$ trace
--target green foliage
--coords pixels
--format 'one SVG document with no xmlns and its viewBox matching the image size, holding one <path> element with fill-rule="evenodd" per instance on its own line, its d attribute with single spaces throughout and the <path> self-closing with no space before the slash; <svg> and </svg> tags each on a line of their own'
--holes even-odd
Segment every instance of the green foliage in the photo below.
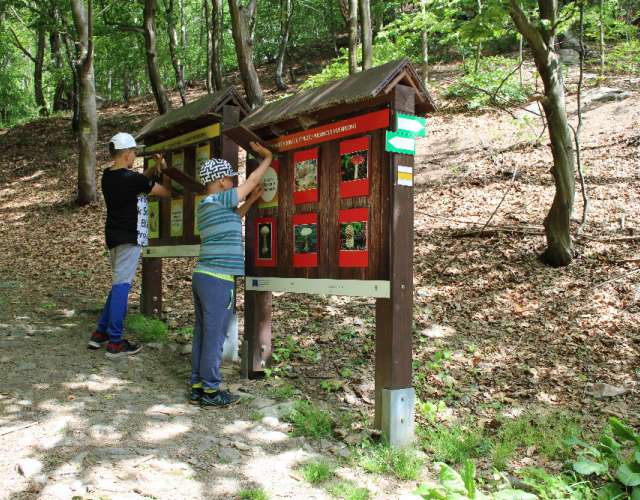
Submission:
<svg viewBox="0 0 640 500">
<path fill-rule="evenodd" d="M 342 482 L 331 484 L 326 487 L 326 490 L 334 497 L 346 500 L 367 500 L 371 497 L 369 491 L 365 488 L 357 486 L 351 482 L 343 481 Z"/>
<path fill-rule="evenodd" d="M 332 436 L 333 422 L 331 415 L 327 412 L 317 408 L 307 401 L 299 401 L 294 405 L 294 410 L 288 418 L 293 425 L 293 436 L 308 436 L 318 438 L 327 438 Z"/>
<path fill-rule="evenodd" d="M 416 493 L 425 499 L 434 500 L 462 500 L 466 499 L 477 500 L 537 500 L 536 495 L 519 490 L 508 488 L 500 489 L 495 492 L 490 494 L 486 494 L 480 491 L 476 483 L 476 468 L 474 463 L 470 460 L 466 460 L 460 473 L 443 463 L 438 464 L 440 468 L 439 477 L 439 485 L 435 487 L 431 487 L 424 485 L 420 486 Z"/>
<path fill-rule="evenodd" d="M 482 59 L 478 73 L 474 71 L 471 62 L 465 63 L 465 75 L 447 87 L 445 93 L 447 97 L 465 100 L 465 107 L 470 110 L 477 109 L 494 105 L 505 106 L 517 103 L 526 102 L 533 89 L 528 85 L 521 86 L 518 78 L 517 63 L 511 59 L 497 56 Z"/>
<path fill-rule="evenodd" d="M 288 400 L 294 397 L 296 391 L 294 386 L 285 382 L 281 382 L 276 385 L 268 390 L 268 394 L 272 397 L 279 400 Z"/>
<path fill-rule="evenodd" d="M 419 428 L 418 432 L 421 446 L 436 460 L 453 464 L 460 464 L 469 459 L 479 457 L 489 453 L 492 447 L 491 441 L 477 426 L 454 423 L 449 425 L 438 424 L 431 428 Z"/>
<path fill-rule="evenodd" d="M 335 467 L 331 464 L 325 461 L 317 461 L 319 462 L 314 462 L 303 465 L 302 469 L 302 473 L 306 481 L 312 484 L 317 484 L 325 481 L 333 477 Z"/>
<path fill-rule="evenodd" d="M 375 444 L 365 441 L 358 453 L 358 461 L 359 465 L 369 472 L 383 474 L 390 474 L 402 480 L 416 480 L 423 465 L 423 461 L 417 454 L 415 450 L 410 448 L 400 449 L 392 448 L 385 443 Z"/>
<path fill-rule="evenodd" d="M 608 73 L 629 74 L 640 75 L 640 40 L 632 40 L 632 41 L 621 43 L 615 46 L 606 52 L 605 61 L 606 70 Z"/>
<path fill-rule="evenodd" d="M 528 468 L 519 471 L 524 483 L 537 495 L 540 500 L 555 500 L 560 499 L 583 500 L 590 500 L 596 498 L 596 494 L 588 481 L 578 480 L 575 474 L 551 474 L 540 468 Z"/>
<path fill-rule="evenodd" d="M 579 448 L 577 458 L 572 464 L 572 468 L 577 474 L 587 477 L 599 476 L 607 482 L 602 488 L 598 495 L 620 495 L 620 499 L 626 495 L 633 499 L 640 498 L 640 433 L 617 418 L 611 417 L 608 428 L 600 437 L 599 443 L 595 446 L 576 439 L 571 442 Z"/>
<path fill-rule="evenodd" d="M 239 491 L 237 495 L 240 500 L 268 500 L 268 496 L 262 488 L 256 488 L 252 489 L 247 489 Z"/>
<path fill-rule="evenodd" d="M 167 340 L 168 328 L 166 324 L 160 320 L 148 317 L 141 314 L 133 314 L 128 316 L 125 322 L 125 327 L 129 330 L 137 335 L 143 342 L 163 342 Z"/>
<path fill-rule="evenodd" d="M 340 380 L 330 379 L 332 380 L 325 380 L 321 381 L 320 386 L 323 390 L 329 393 L 338 391 L 343 388 L 344 382 Z"/>
</svg>

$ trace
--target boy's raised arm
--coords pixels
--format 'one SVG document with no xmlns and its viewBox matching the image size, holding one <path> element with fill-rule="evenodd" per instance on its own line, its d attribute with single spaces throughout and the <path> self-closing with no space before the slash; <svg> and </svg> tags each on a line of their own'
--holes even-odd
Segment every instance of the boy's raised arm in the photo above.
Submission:
<svg viewBox="0 0 640 500">
<path fill-rule="evenodd" d="M 242 206 L 238 207 L 237 212 L 241 217 L 245 217 L 251 207 L 262 195 L 264 191 L 263 187 L 259 184 L 251 193 Z"/>
<path fill-rule="evenodd" d="M 250 192 L 252 192 L 258 185 L 272 161 L 272 154 L 270 150 L 255 142 L 251 142 L 250 144 L 255 153 L 263 158 L 263 159 L 257 169 L 251 173 L 244 184 L 240 185 L 237 189 L 238 197 L 239 202 L 246 199 Z"/>
</svg>

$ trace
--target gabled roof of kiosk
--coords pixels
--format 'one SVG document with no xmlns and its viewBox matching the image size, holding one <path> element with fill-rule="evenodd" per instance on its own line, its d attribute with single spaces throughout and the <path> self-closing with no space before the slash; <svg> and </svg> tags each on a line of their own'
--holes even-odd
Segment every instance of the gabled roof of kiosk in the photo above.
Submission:
<svg viewBox="0 0 640 500">
<path fill-rule="evenodd" d="M 250 108 L 244 98 L 232 87 L 227 87 L 222 90 L 205 96 L 197 100 L 158 116 L 144 126 L 138 133 L 136 138 L 143 141 L 147 138 L 162 139 L 176 128 L 193 124 L 195 129 L 199 126 L 204 126 L 206 120 L 212 117 L 222 120 L 222 109 L 224 105 L 235 105 L 240 107 L 240 120 L 250 112 Z"/>
<path fill-rule="evenodd" d="M 436 110 L 436 106 L 411 62 L 407 57 L 365 71 L 359 72 L 337 81 L 331 82 L 320 87 L 304 91 L 294 95 L 265 105 L 257 109 L 242 121 L 242 125 L 253 130 L 283 122 L 298 117 L 341 105 L 357 103 L 375 98 L 382 94 L 389 93 L 396 85 L 401 84 L 413 87 L 416 91 L 416 113 L 423 114 Z"/>
</svg>

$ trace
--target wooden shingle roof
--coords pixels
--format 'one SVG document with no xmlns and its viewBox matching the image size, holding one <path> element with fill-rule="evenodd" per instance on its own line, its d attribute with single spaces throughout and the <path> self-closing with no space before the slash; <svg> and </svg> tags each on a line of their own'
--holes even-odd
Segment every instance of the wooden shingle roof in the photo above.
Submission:
<svg viewBox="0 0 640 500">
<path fill-rule="evenodd" d="M 423 114 L 434 111 L 436 107 L 434 102 L 409 59 L 403 58 L 362 72 L 356 73 L 338 81 L 331 82 L 320 87 L 304 91 L 289 97 L 262 106 L 245 118 L 241 123 L 245 127 L 254 131 L 264 127 L 275 125 L 305 115 L 310 115 L 316 112 L 342 105 L 353 104 L 373 99 L 383 94 L 388 94 L 396 85 L 401 84 L 413 87 L 416 92 L 416 113 Z"/>
<path fill-rule="evenodd" d="M 228 87 L 220 91 L 207 95 L 182 107 L 172 110 L 167 113 L 158 116 L 144 126 L 136 136 L 137 140 L 142 141 L 157 142 L 173 135 L 186 132 L 204 126 L 214 118 L 219 122 L 222 118 L 222 109 L 224 105 L 234 105 L 240 107 L 240 119 L 249 113 L 250 108 L 244 98 L 232 87 Z"/>
</svg>

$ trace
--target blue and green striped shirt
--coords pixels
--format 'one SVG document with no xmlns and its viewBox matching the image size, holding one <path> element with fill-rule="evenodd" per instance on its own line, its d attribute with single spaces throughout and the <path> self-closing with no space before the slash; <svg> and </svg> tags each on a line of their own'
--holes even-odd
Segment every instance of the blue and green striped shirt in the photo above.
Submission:
<svg viewBox="0 0 640 500">
<path fill-rule="evenodd" d="M 234 188 L 223 192 L 212 194 L 203 199 L 198 207 L 198 227 L 200 232 L 201 242 L 199 259 L 194 272 L 199 272 L 235 275 L 244 275 L 244 257 L 241 219 L 234 209 L 238 206 L 237 188 Z"/>
</svg>

